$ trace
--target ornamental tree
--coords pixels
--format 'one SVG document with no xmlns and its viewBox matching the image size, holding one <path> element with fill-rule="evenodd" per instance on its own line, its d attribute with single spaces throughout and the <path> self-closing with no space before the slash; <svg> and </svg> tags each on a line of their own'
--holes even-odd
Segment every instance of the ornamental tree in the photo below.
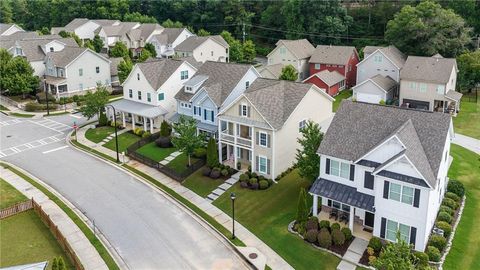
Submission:
<svg viewBox="0 0 480 270">
<path fill-rule="evenodd" d="M 284 80 L 292 81 L 296 81 L 298 78 L 298 73 L 296 69 L 290 64 L 282 68 L 282 71 L 280 76 L 279 79 Z"/>
<path fill-rule="evenodd" d="M 300 130 L 302 137 L 297 139 L 297 140 L 301 146 L 297 151 L 296 158 L 300 176 L 308 179 L 312 181 L 318 177 L 319 173 L 319 168 L 320 158 L 317 154 L 317 151 L 323 138 L 323 133 L 321 132 L 319 124 L 311 121 L 307 121 L 306 126 Z"/>
<path fill-rule="evenodd" d="M 109 99 L 109 93 L 105 86 L 98 84 L 95 92 L 88 91 L 85 96 L 85 105 L 79 109 L 82 115 L 90 119 L 95 116 L 104 111 L 105 106 Z"/>
<path fill-rule="evenodd" d="M 204 141 L 205 135 L 202 133 L 197 135 L 197 129 L 196 120 L 192 118 L 187 118 L 182 115 L 177 123 L 173 123 L 173 129 L 177 135 L 172 138 L 172 144 L 178 149 L 184 153 L 188 155 L 188 166 L 191 166 L 191 156 L 195 149 L 199 148 L 204 146 Z"/>
<path fill-rule="evenodd" d="M 215 139 L 211 137 L 207 145 L 207 166 L 211 168 L 213 168 L 219 164 L 219 160 L 218 151 L 216 145 Z"/>
</svg>

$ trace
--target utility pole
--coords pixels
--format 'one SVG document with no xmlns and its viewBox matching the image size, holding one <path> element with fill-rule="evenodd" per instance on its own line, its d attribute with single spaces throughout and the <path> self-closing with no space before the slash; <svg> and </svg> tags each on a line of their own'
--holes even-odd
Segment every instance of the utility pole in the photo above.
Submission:
<svg viewBox="0 0 480 270">
<path fill-rule="evenodd" d="M 245 42 L 246 35 L 245 28 L 245 23 L 242 22 L 242 40 L 244 44 Z"/>
</svg>

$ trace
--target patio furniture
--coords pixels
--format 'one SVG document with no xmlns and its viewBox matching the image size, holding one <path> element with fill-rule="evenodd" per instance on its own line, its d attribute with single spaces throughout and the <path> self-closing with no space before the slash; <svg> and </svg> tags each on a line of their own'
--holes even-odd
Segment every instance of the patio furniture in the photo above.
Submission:
<svg viewBox="0 0 480 270">
<path fill-rule="evenodd" d="M 345 224 L 348 224 L 349 220 L 349 213 L 345 212 L 342 211 L 340 214 L 340 222 L 345 222 Z"/>
<path fill-rule="evenodd" d="M 337 220 L 338 216 L 338 210 L 334 209 L 331 209 L 329 217 L 330 219 L 333 218 L 336 220 Z"/>
</svg>

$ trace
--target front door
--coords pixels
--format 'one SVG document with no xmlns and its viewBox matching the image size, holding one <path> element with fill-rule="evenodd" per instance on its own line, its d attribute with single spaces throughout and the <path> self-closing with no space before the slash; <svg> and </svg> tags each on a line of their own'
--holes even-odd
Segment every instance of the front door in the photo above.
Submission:
<svg viewBox="0 0 480 270">
<path fill-rule="evenodd" d="M 366 210 L 365 215 L 364 225 L 372 228 L 374 227 L 374 214 L 370 212 L 367 212 Z"/>
</svg>

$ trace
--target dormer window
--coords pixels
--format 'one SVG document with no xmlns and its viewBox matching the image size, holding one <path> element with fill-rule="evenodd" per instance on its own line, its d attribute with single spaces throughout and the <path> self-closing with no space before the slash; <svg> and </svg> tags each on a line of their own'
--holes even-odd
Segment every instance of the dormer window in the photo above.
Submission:
<svg viewBox="0 0 480 270">
<path fill-rule="evenodd" d="M 52 47 L 49 48 L 50 52 L 54 52 L 54 48 Z"/>
<path fill-rule="evenodd" d="M 250 85 L 250 82 L 248 81 L 246 81 L 245 85 L 246 89 L 248 89 Z"/>
<path fill-rule="evenodd" d="M 185 91 L 188 92 L 192 93 L 193 92 L 193 88 L 190 86 L 185 86 Z"/>
<path fill-rule="evenodd" d="M 23 55 L 22 48 L 17 47 L 16 49 L 15 47 L 16 55 Z"/>
<path fill-rule="evenodd" d="M 249 110 L 247 109 L 249 109 L 247 105 L 246 104 L 242 104 L 241 106 L 240 104 L 240 115 L 243 117 L 248 117 L 249 115 Z"/>
<path fill-rule="evenodd" d="M 137 73 L 137 80 L 140 80 L 140 75 L 141 74 Z"/>
<path fill-rule="evenodd" d="M 181 80 L 189 79 L 188 78 L 188 70 L 184 70 L 186 71 L 181 71 Z"/>
</svg>

